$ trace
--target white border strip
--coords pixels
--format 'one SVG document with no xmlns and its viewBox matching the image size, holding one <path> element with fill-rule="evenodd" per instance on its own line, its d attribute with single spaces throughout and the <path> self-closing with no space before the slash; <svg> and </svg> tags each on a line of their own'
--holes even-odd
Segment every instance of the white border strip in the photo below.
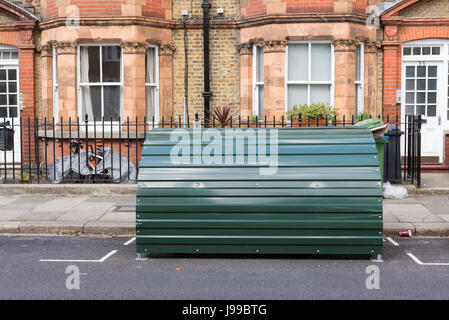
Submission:
<svg viewBox="0 0 449 320">
<path fill-rule="evenodd" d="M 449 263 L 424 263 L 419 259 L 411 253 L 406 253 L 409 257 L 419 265 L 428 266 L 449 266 Z"/>
<path fill-rule="evenodd" d="M 80 263 L 101 263 L 105 261 L 117 252 L 119 251 L 117 250 L 113 250 L 100 259 L 98 260 L 67 260 L 49 259 L 41 259 L 38 261 L 43 262 L 61 262 Z"/>
<path fill-rule="evenodd" d="M 387 240 L 395 246 L 399 246 L 399 244 L 390 237 L 386 237 Z"/>
<path fill-rule="evenodd" d="M 134 238 L 132 238 L 123 244 L 125 246 L 126 246 L 132 243 L 136 240 L 135 236 Z"/>
</svg>

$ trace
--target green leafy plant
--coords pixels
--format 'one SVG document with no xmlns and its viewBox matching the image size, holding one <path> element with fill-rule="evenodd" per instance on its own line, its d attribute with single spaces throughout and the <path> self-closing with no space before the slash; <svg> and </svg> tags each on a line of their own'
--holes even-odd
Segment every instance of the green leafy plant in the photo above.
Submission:
<svg viewBox="0 0 449 320">
<path fill-rule="evenodd" d="M 261 120 L 260 119 L 258 115 L 254 115 L 252 116 L 250 121 L 253 123 L 257 123 Z"/>
<path fill-rule="evenodd" d="M 361 121 L 366 120 L 371 118 L 370 114 L 366 112 L 362 112 L 358 114 L 357 113 L 356 119 L 357 121 Z"/>
<path fill-rule="evenodd" d="M 37 180 L 38 177 L 37 176 L 34 172 L 29 173 L 27 172 L 23 172 L 21 176 L 21 183 L 24 184 L 30 184 L 32 180 Z"/>
<path fill-rule="evenodd" d="M 211 114 L 214 120 L 220 124 L 220 125 L 225 126 L 230 125 L 232 117 L 233 118 L 235 118 L 236 114 L 230 106 L 226 106 L 224 107 L 213 107 Z"/>
<path fill-rule="evenodd" d="M 288 120 L 294 119 L 298 119 L 300 113 L 302 117 L 302 120 L 323 119 L 333 119 L 337 114 L 336 110 L 331 106 L 327 104 L 323 103 L 317 103 L 309 105 L 304 104 L 300 105 L 294 105 L 291 110 L 287 112 L 286 116 Z"/>
</svg>

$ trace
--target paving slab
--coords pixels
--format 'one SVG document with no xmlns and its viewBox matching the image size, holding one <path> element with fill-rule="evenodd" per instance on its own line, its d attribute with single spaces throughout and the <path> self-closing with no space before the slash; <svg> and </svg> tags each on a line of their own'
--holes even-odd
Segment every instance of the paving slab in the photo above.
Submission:
<svg viewBox="0 0 449 320">
<path fill-rule="evenodd" d="M 447 222 L 449 222 L 449 214 L 447 215 L 440 215 L 438 216 Z"/>
<path fill-rule="evenodd" d="M 385 206 L 393 215 L 396 218 L 401 222 L 412 222 L 410 223 L 419 222 L 442 222 L 443 220 L 436 215 L 429 211 L 426 207 L 421 204 L 385 204 Z"/>
<path fill-rule="evenodd" d="M 418 204 L 421 202 L 415 197 L 407 197 L 409 198 L 401 199 L 383 199 L 383 204 Z"/>
<path fill-rule="evenodd" d="M 101 218 L 99 221 L 121 222 L 130 222 L 135 223 L 136 219 L 136 213 L 134 212 L 113 211 L 112 211 L 107 213 L 103 216 Z"/>
<path fill-rule="evenodd" d="M 88 199 L 85 197 L 74 197 L 72 198 L 66 197 L 62 198 L 57 198 L 52 200 L 36 206 L 32 211 L 35 212 L 65 212 L 75 207 L 79 204 Z"/>
<path fill-rule="evenodd" d="M 0 221 L 15 221 L 20 220 L 19 217 L 24 214 L 28 212 L 28 211 L 21 209 L 23 210 L 0 210 Z"/>
<path fill-rule="evenodd" d="M 35 211 L 31 210 L 23 213 L 14 220 L 23 221 L 54 221 L 60 217 L 62 215 L 66 213 L 63 211 Z"/>
<path fill-rule="evenodd" d="M 96 221 L 102 217 L 107 211 L 114 207 L 113 203 L 103 202 L 87 202 L 87 201 L 79 204 L 74 208 L 71 209 L 67 212 L 59 216 L 56 220 L 59 221 Z"/>
</svg>

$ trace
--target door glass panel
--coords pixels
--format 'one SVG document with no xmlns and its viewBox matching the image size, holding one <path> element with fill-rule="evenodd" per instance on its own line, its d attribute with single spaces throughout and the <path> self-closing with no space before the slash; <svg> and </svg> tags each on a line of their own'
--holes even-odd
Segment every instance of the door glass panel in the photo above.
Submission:
<svg viewBox="0 0 449 320">
<path fill-rule="evenodd" d="M 404 112 L 408 115 L 421 115 L 431 117 L 435 117 L 437 112 L 437 90 L 438 86 L 437 84 L 438 66 L 406 66 L 405 98 L 406 107 Z"/>
</svg>

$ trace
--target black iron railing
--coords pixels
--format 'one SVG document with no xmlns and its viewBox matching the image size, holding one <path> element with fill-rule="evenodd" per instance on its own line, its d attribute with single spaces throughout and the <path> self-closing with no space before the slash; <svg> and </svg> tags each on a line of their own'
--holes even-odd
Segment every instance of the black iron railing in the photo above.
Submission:
<svg viewBox="0 0 449 320">
<path fill-rule="evenodd" d="M 145 138 L 149 130 L 160 128 L 184 128 L 205 127 L 205 123 L 197 117 L 193 119 L 178 117 L 162 117 L 160 122 L 156 123 L 153 119 L 106 119 L 97 120 L 75 119 L 22 118 L 18 121 L 13 119 L 0 121 L 0 178 L 3 183 L 135 183 L 138 172 L 140 156 Z M 220 128 L 262 128 L 352 126 L 360 120 L 354 117 L 308 119 L 264 116 L 259 119 L 239 116 L 231 117 L 223 124 L 212 119 L 207 127 Z M 396 117 L 392 122 L 390 117 L 383 118 L 379 115 L 382 120 L 405 131 L 402 162 L 399 169 L 402 173 L 402 182 L 413 183 L 419 186 L 421 173 L 420 169 L 421 117 L 408 116 L 404 123 L 400 123 Z"/>
</svg>

